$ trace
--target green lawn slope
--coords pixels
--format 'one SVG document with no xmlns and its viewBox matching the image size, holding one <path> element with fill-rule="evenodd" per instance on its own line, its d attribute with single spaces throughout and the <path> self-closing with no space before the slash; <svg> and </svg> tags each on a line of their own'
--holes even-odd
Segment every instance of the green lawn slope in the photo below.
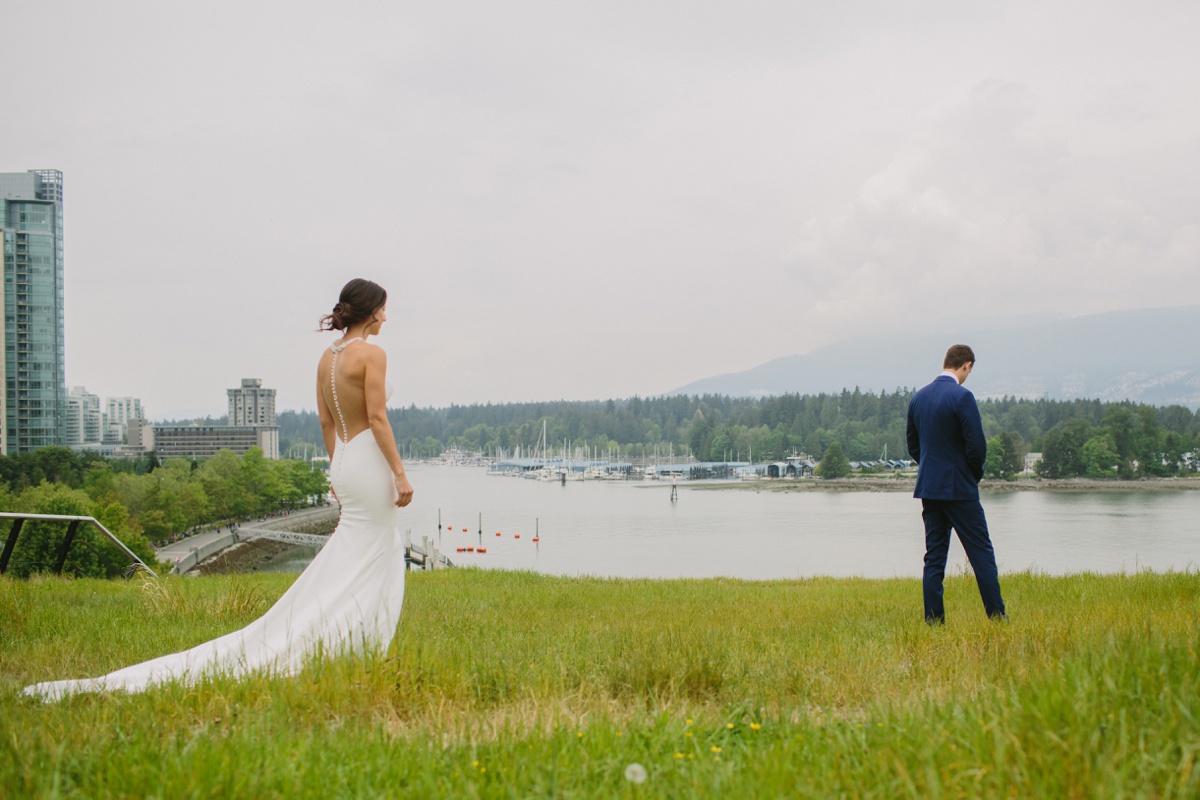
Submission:
<svg viewBox="0 0 1200 800">
<path fill-rule="evenodd" d="M 19 695 L 22 685 L 41 680 L 90 676 L 203 641 L 246 624 L 265 610 L 293 579 L 279 575 L 120 581 L 52 579 L 0 580 L 0 797 L 864 797 L 1199 797 L 1200 786 L 1200 574 L 1190 573 L 1049 577 L 1030 573 L 1002 576 L 1011 623 L 985 621 L 973 579 L 962 574 L 947 580 L 948 625 L 937 629 L 923 625 L 919 581 L 834 579 L 756 582 L 732 580 L 613 580 L 458 569 L 409 575 L 404 614 L 390 651 L 363 658 L 329 656 L 293 678 L 214 679 L 196 687 L 167 686 L 139 695 L 88 695 L 49 705 Z"/>
</svg>

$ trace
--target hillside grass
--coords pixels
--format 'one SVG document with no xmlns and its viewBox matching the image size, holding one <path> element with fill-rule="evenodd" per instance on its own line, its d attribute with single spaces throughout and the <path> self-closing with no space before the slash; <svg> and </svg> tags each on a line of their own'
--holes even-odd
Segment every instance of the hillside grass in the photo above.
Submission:
<svg viewBox="0 0 1200 800">
<path fill-rule="evenodd" d="M 396 639 L 386 655 L 318 658 L 297 678 L 214 679 L 195 687 L 167 686 L 139 695 L 82 695 L 51 705 L 20 696 L 21 686 L 45 679 L 85 677 L 189 646 L 242 626 L 263 612 L 294 578 L 278 575 L 100 581 L 51 578 L 0 581 L 0 796 L 517 797 L 1157 797 L 1200 797 L 1200 574 L 1003 575 L 1010 624 L 986 621 L 972 577 L 958 574 L 947 581 L 948 625 L 933 629 L 923 625 L 919 581 L 834 579 L 753 582 L 734 580 L 620 580 L 550 577 L 530 573 L 456 569 L 409 575 L 405 607 Z M 624 777 L 634 762 L 645 768 L 644 784 Z"/>
</svg>

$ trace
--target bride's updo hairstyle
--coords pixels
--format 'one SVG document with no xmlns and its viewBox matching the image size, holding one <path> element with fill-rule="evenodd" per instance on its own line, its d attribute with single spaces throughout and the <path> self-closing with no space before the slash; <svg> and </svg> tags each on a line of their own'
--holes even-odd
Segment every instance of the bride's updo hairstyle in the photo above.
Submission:
<svg viewBox="0 0 1200 800">
<path fill-rule="evenodd" d="M 320 331 L 343 331 L 362 321 L 369 319 L 386 304 L 387 292 L 379 285 L 369 280 L 357 278 L 348 282 L 341 291 L 338 302 L 330 314 L 321 318 L 319 325 Z"/>
</svg>

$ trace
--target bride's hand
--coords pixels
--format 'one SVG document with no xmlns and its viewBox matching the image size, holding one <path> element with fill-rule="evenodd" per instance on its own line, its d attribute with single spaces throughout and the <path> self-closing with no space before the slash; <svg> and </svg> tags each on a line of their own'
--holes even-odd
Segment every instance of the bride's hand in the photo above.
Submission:
<svg viewBox="0 0 1200 800">
<path fill-rule="evenodd" d="M 396 505 L 400 507 L 407 506 L 411 501 L 413 497 L 413 489 L 405 475 L 400 475 L 395 478 L 395 485 L 397 493 Z"/>
</svg>

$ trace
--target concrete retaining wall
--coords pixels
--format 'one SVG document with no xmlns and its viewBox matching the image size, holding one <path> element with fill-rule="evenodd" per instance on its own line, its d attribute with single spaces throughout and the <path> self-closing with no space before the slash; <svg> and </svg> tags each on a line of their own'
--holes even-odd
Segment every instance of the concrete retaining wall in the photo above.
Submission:
<svg viewBox="0 0 1200 800">
<path fill-rule="evenodd" d="M 171 574 L 185 574 L 203 560 L 211 555 L 230 546 L 238 540 L 237 534 L 230 532 L 197 548 L 193 548 L 177 562 L 173 566 Z"/>
</svg>

